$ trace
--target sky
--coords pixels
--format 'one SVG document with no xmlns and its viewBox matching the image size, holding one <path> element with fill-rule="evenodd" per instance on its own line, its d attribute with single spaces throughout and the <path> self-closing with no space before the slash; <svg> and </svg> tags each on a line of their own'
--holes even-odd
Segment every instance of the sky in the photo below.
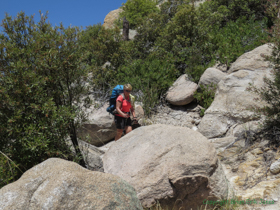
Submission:
<svg viewBox="0 0 280 210">
<path fill-rule="evenodd" d="M 40 9 L 44 15 L 48 10 L 48 19 L 53 26 L 58 25 L 62 22 L 65 27 L 71 26 L 83 26 L 84 29 L 86 26 L 93 25 L 99 23 L 103 24 L 105 16 L 111 11 L 119 8 L 127 0 L 0 0 L 0 15 L 1 23 L 4 18 L 6 13 L 13 17 L 15 17 L 19 11 L 24 11 L 27 16 L 34 15 L 36 23 L 40 18 L 39 11 Z"/>
</svg>

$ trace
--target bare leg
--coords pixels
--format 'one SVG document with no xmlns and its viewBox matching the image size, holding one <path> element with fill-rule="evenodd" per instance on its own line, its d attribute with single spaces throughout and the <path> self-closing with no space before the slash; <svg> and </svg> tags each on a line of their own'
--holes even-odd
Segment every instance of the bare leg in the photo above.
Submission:
<svg viewBox="0 0 280 210">
<path fill-rule="evenodd" d="M 117 132 L 115 137 L 115 141 L 116 141 L 121 138 L 123 131 L 123 129 L 117 129 Z"/>
<path fill-rule="evenodd" d="M 125 128 L 126 134 L 132 131 L 132 126 L 126 126 Z"/>
</svg>

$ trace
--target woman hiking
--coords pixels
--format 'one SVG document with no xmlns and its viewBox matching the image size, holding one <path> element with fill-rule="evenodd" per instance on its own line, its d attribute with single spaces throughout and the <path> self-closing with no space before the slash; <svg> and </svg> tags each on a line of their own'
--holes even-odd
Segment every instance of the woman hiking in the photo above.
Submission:
<svg viewBox="0 0 280 210">
<path fill-rule="evenodd" d="M 135 111 L 132 105 L 130 97 L 130 94 L 132 90 L 132 86 L 129 84 L 125 84 L 124 87 L 124 93 L 119 95 L 116 101 L 116 106 L 117 114 L 115 114 L 115 123 L 117 128 L 117 132 L 115 137 L 115 141 L 116 141 L 121 138 L 124 129 L 126 134 L 132 131 L 132 124 L 130 116 L 130 111 L 136 120 Z"/>
</svg>

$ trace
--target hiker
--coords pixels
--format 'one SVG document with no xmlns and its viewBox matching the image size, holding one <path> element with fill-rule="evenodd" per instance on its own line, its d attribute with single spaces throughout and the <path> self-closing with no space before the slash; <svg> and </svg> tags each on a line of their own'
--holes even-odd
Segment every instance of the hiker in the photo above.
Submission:
<svg viewBox="0 0 280 210">
<path fill-rule="evenodd" d="M 130 112 L 131 112 L 134 118 L 135 119 L 136 119 L 135 112 L 131 102 L 130 95 L 132 88 L 133 87 L 129 84 L 123 85 L 124 93 L 118 96 L 116 102 L 116 106 L 117 114 L 115 114 L 115 123 L 117 128 L 117 132 L 115 137 L 115 141 L 116 141 L 121 138 L 124 129 L 126 134 L 132 131 L 132 124 L 130 116 Z"/>
</svg>

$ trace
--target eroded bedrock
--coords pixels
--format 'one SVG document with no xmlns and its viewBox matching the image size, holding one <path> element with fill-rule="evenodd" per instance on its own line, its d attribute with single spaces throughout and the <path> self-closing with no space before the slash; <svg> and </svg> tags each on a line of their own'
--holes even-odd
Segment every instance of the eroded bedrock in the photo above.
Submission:
<svg viewBox="0 0 280 210">
<path fill-rule="evenodd" d="M 208 138 L 213 138 L 220 137 L 226 134 L 230 127 L 236 124 L 242 124 L 251 121 L 258 120 L 259 118 L 251 108 L 260 108 L 267 104 L 263 101 L 255 99 L 259 96 L 248 90 L 251 84 L 259 89 L 265 85 L 263 81 L 264 77 L 271 77 L 271 65 L 265 60 L 265 56 L 271 55 L 271 47 L 268 43 L 240 56 L 231 66 L 229 72 L 230 74 L 223 78 L 218 84 L 214 100 L 210 107 L 206 111 L 198 127 L 199 131 Z"/>
<path fill-rule="evenodd" d="M 185 127 L 180 127 L 158 124 L 154 125 L 141 127 L 131 132 L 112 145 L 103 158 L 105 172 L 117 175 L 132 185 L 136 190 L 143 207 L 150 207 L 159 202 L 163 209 L 196 209 L 203 206 L 203 200 L 218 200 L 227 198 L 228 185 L 223 171 L 217 157 L 215 149 L 211 143 L 200 133 Z"/>
</svg>

